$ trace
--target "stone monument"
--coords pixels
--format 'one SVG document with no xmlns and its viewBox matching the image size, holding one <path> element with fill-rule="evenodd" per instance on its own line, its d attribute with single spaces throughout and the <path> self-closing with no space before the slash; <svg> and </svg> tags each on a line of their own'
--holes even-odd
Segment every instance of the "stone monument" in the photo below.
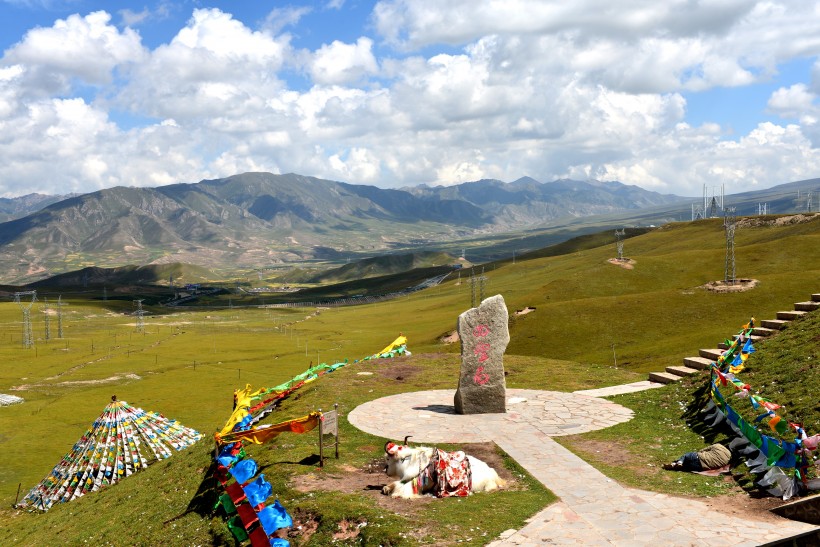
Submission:
<svg viewBox="0 0 820 547">
<path fill-rule="evenodd" d="M 508 328 L 508 312 L 502 296 L 496 295 L 483 300 L 477 308 L 472 308 L 459 316 L 457 327 L 462 346 L 461 353 L 461 367 L 458 388 L 454 398 L 455 411 L 459 414 L 506 413 L 506 387 L 503 364 L 503 356 L 510 339 Z"/>
</svg>

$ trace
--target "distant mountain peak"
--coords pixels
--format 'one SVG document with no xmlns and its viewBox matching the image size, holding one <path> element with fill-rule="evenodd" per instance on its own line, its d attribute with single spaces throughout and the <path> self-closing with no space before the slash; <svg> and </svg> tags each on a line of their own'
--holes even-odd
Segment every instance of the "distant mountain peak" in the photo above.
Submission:
<svg viewBox="0 0 820 547">
<path fill-rule="evenodd" d="M 510 184 L 519 185 L 537 184 L 541 184 L 541 182 L 529 176 L 524 176 L 520 178 L 510 183 Z"/>
</svg>

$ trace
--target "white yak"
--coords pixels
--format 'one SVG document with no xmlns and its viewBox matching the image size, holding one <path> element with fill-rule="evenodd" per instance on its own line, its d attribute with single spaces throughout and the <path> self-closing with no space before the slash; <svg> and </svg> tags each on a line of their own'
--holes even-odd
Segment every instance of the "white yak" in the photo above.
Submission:
<svg viewBox="0 0 820 547">
<path fill-rule="evenodd" d="M 385 444 L 386 460 L 386 472 L 388 476 L 397 480 L 383 487 L 382 492 L 393 497 L 410 498 L 419 497 L 425 494 L 432 494 L 440 497 L 455 496 L 464 496 L 474 492 L 490 491 L 503 486 L 504 482 L 492 468 L 483 461 L 459 451 L 447 453 L 432 447 L 410 447 L 389 442 Z"/>
</svg>

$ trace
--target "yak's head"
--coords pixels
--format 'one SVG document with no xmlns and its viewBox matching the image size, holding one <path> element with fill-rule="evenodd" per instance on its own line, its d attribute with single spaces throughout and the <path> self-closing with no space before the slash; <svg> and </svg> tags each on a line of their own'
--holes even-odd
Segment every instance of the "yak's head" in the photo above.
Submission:
<svg viewBox="0 0 820 547">
<path fill-rule="evenodd" d="M 385 444 L 385 452 L 386 464 L 385 471 L 387 475 L 400 481 L 407 481 L 415 478 L 426 464 L 426 462 L 421 462 L 422 452 L 418 449 L 389 442 Z"/>
</svg>

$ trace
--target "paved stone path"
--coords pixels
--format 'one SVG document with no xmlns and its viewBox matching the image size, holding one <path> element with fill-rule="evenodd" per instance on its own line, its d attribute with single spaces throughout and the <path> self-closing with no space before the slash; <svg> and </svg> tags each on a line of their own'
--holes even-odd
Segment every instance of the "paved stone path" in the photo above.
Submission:
<svg viewBox="0 0 820 547">
<path fill-rule="evenodd" d="M 593 397 L 603 397 L 628 393 L 663 387 L 665 384 L 660 383 L 647 380 L 632 383 L 594 389 L 574 391 L 575 394 L 587 395 Z"/>
<path fill-rule="evenodd" d="M 721 513 L 701 501 L 664 495 L 621 486 L 554 441 L 550 437 L 592 431 L 630 420 L 634 412 L 615 403 L 578 392 L 574 394 L 531 390 L 507 389 L 507 414 L 456 415 L 453 406 L 454 389 L 405 393 L 365 403 L 349 413 L 348 419 L 355 427 L 372 434 L 398 441 L 411 434 L 413 443 L 465 443 L 493 441 L 562 500 L 535 514 L 521 530 L 510 530 L 488 545 L 495 547 L 514 545 L 529 546 L 555 544 L 636 546 L 640 545 L 667 546 L 756 545 L 813 530 L 814 526 L 785 519 L 766 521 L 747 519 Z"/>
</svg>

